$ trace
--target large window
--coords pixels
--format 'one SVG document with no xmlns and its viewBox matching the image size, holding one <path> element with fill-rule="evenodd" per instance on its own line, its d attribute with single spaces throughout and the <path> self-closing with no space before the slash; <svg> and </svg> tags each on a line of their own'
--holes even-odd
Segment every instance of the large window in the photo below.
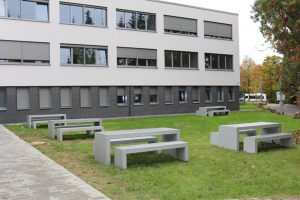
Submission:
<svg viewBox="0 0 300 200">
<path fill-rule="evenodd" d="M 155 14 L 145 13 L 138 12 L 134 11 L 131 11 L 117 10 L 116 25 L 118 28 L 127 29 L 142 30 L 151 31 L 155 31 L 156 29 L 156 18 Z"/>
<path fill-rule="evenodd" d="M 71 108 L 72 106 L 72 95 L 71 88 L 67 87 L 62 87 L 60 90 L 60 100 L 61 108 Z"/>
<path fill-rule="evenodd" d="M 196 86 L 194 87 L 192 87 L 192 102 L 195 103 L 200 103 L 200 88 Z"/>
<path fill-rule="evenodd" d="M 224 102 L 224 91 L 223 87 L 217 87 L 217 101 L 220 102 Z"/>
<path fill-rule="evenodd" d="M 82 87 L 81 89 L 80 87 L 80 106 L 83 108 L 90 107 L 92 106 L 91 99 L 91 93 L 90 88 L 86 87 Z"/>
<path fill-rule="evenodd" d="M 174 68 L 193 69 L 197 69 L 198 67 L 198 53 L 196 52 L 188 52 L 174 51 L 170 51 L 166 50 L 165 53 L 165 64 L 166 68 Z"/>
<path fill-rule="evenodd" d="M 87 25 L 101 27 L 106 27 L 107 25 L 107 10 L 106 8 L 90 6 L 86 5 L 77 4 L 73 4 L 61 3 L 60 6 L 60 23 L 71 24 L 83 25 Z"/>
<path fill-rule="evenodd" d="M 0 16 L 5 17 L 11 18 L 28 20 L 41 21 L 49 21 L 49 17 L 48 0 L 41 0 L 37 1 L 33 0 L 28 1 L 26 0 L 0 0 Z"/>
<path fill-rule="evenodd" d="M 186 87 L 179 87 L 179 103 L 187 103 L 187 92 Z"/>
<path fill-rule="evenodd" d="M 2 109 L 6 109 L 6 88 L 0 88 L 0 111 Z"/>
<path fill-rule="evenodd" d="M 30 93 L 29 88 L 17 88 L 17 110 L 23 110 L 30 109 Z"/>
<path fill-rule="evenodd" d="M 117 50 L 117 65 L 120 67 L 149 67 L 149 68 L 158 66 L 157 65 L 157 50 L 151 49 L 144 49 L 130 48 L 118 47 Z"/>
<path fill-rule="evenodd" d="M 109 90 L 109 88 L 107 87 L 100 87 L 99 90 L 99 104 L 101 107 L 105 107 L 110 105 Z"/>
<path fill-rule="evenodd" d="M 52 100 L 51 89 L 49 88 L 39 88 L 39 105 L 40 109 L 50 109 L 52 106 Z"/>
<path fill-rule="evenodd" d="M 207 103 L 212 102 L 212 91 L 211 87 L 205 87 L 205 102 Z"/>
<path fill-rule="evenodd" d="M 197 36 L 197 20 L 195 19 L 191 19 L 178 17 L 170 16 L 164 16 L 164 29 L 165 33 L 169 33 L 185 35 Z"/>
<path fill-rule="evenodd" d="M 149 100 L 150 104 L 153 105 L 158 104 L 158 91 L 157 87 L 150 87 L 150 91 Z"/>
<path fill-rule="evenodd" d="M 165 104 L 173 104 L 173 88 L 171 87 L 165 87 Z"/>
<path fill-rule="evenodd" d="M 230 102 L 234 102 L 235 100 L 234 87 L 229 87 L 228 90 L 228 101 Z"/>
<path fill-rule="evenodd" d="M 118 87 L 117 90 L 117 105 L 119 106 L 123 106 L 127 105 L 127 99 L 126 88 L 124 87 Z"/>
<path fill-rule="evenodd" d="M 142 87 L 134 87 L 133 92 L 133 101 L 134 105 L 141 105 L 143 104 L 142 97 Z"/>
<path fill-rule="evenodd" d="M 0 64 L 21 64 L 42 65 L 48 65 L 50 62 L 50 48 L 49 43 L 37 43 L 31 42 L 9 41 L 1 41 L 0 39 Z"/>
<path fill-rule="evenodd" d="M 232 38 L 232 25 L 228 24 L 224 24 L 220 23 L 212 22 L 205 21 L 204 24 L 204 31 L 205 37 L 215 38 L 231 40 Z"/>
<path fill-rule="evenodd" d="M 218 54 L 214 54 L 206 53 L 205 56 L 205 67 L 206 69 L 223 70 L 232 70 L 233 68 L 233 56 L 231 55 Z"/>
<path fill-rule="evenodd" d="M 81 65 L 90 66 L 107 66 L 107 47 L 89 46 L 79 46 L 69 45 L 65 44 L 67 45 L 61 45 L 60 51 L 61 55 L 61 64 L 66 65 L 70 64 L 73 65 L 78 65 L 83 66 Z"/>
</svg>

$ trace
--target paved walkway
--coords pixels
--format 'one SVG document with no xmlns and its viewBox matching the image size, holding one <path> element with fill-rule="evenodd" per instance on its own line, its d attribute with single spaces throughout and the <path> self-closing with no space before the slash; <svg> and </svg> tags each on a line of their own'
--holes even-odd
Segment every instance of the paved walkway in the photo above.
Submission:
<svg viewBox="0 0 300 200">
<path fill-rule="evenodd" d="M 57 200 L 61 199 L 66 200 L 104 200 L 108 199 L 107 197 L 65 169 L 25 142 L 1 125 L 0 126 L 0 199 L 27 200 Z"/>
<path fill-rule="evenodd" d="M 300 112 L 300 106 L 288 104 L 285 104 L 283 108 L 283 111 L 285 115 L 288 115 L 293 116 L 296 112 Z M 279 104 L 268 104 L 267 106 L 272 109 L 276 109 L 276 110 L 280 111 L 280 107 Z"/>
</svg>

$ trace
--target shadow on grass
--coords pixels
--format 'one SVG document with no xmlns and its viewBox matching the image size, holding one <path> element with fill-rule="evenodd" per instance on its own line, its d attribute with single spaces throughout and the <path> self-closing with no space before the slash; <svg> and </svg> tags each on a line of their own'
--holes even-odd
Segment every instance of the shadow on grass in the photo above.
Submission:
<svg viewBox="0 0 300 200">
<path fill-rule="evenodd" d="M 94 135 L 92 134 L 71 134 L 73 135 L 69 134 L 68 135 L 64 135 L 63 138 L 63 140 L 77 140 L 86 139 L 90 139 L 94 138 Z"/>
<path fill-rule="evenodd" d="M 287 147 L 281 146 L 279 144 L 265 143 L 261 143 L 263 142 L 259 143 L 258 144 L 258 153 L 263 152 L 273 152 L 278 151 L 287 150 L 291 149 L 291 147 Z M 241 151 L 243 151 L 243 142 L 240 142 L 239 149 Z"/>
</svg>

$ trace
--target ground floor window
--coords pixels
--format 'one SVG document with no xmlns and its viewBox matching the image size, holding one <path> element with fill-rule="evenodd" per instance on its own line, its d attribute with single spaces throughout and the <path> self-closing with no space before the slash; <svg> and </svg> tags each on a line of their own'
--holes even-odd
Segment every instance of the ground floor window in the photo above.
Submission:
<svg viewBox="0 0 300 200">
<path fill-rule="evenodd" d="M 205 102 L 212 102 L 212 92 L 211 87 L 205 87 Z"/>
<path fill-rule="evenodd" d="M 126 88 L 124 87 L 118 87 L 117 90 L 117 105 L 119 106 L 123 106 L 127 105 L 127 101 Z"/>
<path fill-rule="evenodd" d="M 60 91 L 60 98 L 61 108 L 71 108 L 72 106 L 72 95 L 71 88 L 65 87 L 63 88 L 61 88 Z"/>
<path fill-rule="evenodd" d="M 82 87 L 84 88 L 80 88 L 80 106 L 84 108 L 85 107 L 90 107 L 92 106 L 91 101 L 91 93 L 90 88 L 86 87 Z"/>
<path fill-rule="evenodd" d="M 30 109 L 30 93 L 29 88 L 17 88 L 17 109 L 19 110 L 23 110 Z"/>
<path fill-rule="evenodd" d="M 39 88 L 39 103 L 40 109 L 50 109 L 52 106 L 52 100 L 51 89 L 49 88 Z"/>
<path fill-rule="evenodd" d="M 180 87 L 179 90 L 179 103 L 187 103 L 187 92 L 186 87 Z"/>
<path fill-rule="evenodd" d="M 109 92 L 109 88 L 107 87 L 100 87 L 99 90 L 99 102 L 100 106 L 109 106 L 110 104 Z"/>
<path fill-rule="evenodd" d="M 6 88 L 0 88 L 0 110 L 3 109 L 7 108 L 6 107 Z"/>
<path fill-rule="evenodd" d="M 141 105 L 143 104 L 142 99 L 142 88 L 140 87 L 134 87 L 133 94 L 134 105 Z"/>
<path fill-rule="evenodd" d="M 192 87 L 192 102 L 195 103 L 199 103 L 200 101 L 200 88 L 198 87 Z"/>
<path fill-rule="evenodd" d="M 158 104 L 158 96 L 157 87 L 150 87 L 150 101 L 149 99 L 150 103 L 151 104 Z"/>
<path fill-rule="evenodd" d="M 228 101 L 230 102 L 234 102 L 235 101 L 234 94 L 234 88 L 233 87 L 229 87 L 228 90 Z"/>
<path fill-rule="evenodd" d="M 165 87 L 165 104 L 172 104 L 173 102 L 173 91 L 172 87 Z"/>
<path fill-rule="evenodd" d="M 217 101 L 220 102 L 224 102 L 224 92 L 223 87 L 217 87 Z"/>
</svg>

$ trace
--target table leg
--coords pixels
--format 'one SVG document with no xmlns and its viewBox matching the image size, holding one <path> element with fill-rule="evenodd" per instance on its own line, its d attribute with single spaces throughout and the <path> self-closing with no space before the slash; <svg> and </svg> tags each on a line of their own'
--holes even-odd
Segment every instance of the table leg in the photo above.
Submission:
<svg viewBox="0 0 300 200">
<path fill-rule="evenodd" d="M 48 124 L 48 134 L 49 138 L 55 139 L 53 138 L 55 138 L 54 131 L 54 123 L 49 121 Z"/>
<path fill-rule="evenodd" d="M 110 139 L 106 136 L 102 135 L 98 133 L 95 133 L 95 137 L 94 148 L 95 159 L 99 162 L 105 165 L 110 165 L 111 163 L 111 162 Z"/>
<path fill-rule="evenodd" d="M 180 135 L 179 130 L 178 132 L 173 134 L 163 135 L 162 138 L 163 142 L 176 141 L 180 141 Z M 177 149 L 172 149 L 170 150 L 163 150 L 162 152 L 167 155 L 169 155 L 173 157 L 176 157 L 177 153 Z"/>
<path fill-rule="evenodd" d="M 219 129 L 219 146 L 225 148 L 234 150 L 239 151 L 239 132 L 237 128 L 235 128 L 224 126 L 220 126 Z"/>
</svg>

